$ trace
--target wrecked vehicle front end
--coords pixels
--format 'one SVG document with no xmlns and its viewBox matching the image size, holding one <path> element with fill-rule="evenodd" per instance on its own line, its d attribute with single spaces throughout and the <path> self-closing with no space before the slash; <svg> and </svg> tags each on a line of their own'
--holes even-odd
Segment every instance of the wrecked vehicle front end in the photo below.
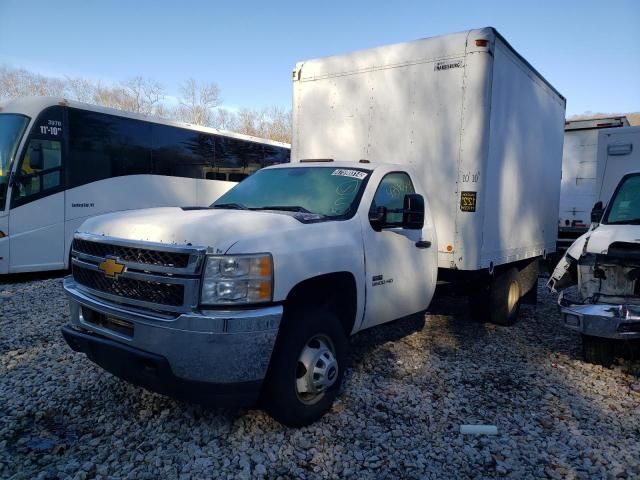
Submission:
<svg viewBox="0 0 640 480">
<path fill-rule="evenodd" d="M 567 252 L 554 271 L 548 284 L 549 289 L 560 293 L 558 300 L 563 325 L 584 335 L 612 339 L 640 339 L 640 228 L 636 226 L 616 226 L 602 225 L 593 229 L 575 242 Z M 622 239 L 611 242 L 616 237 Z"/>
</svg>

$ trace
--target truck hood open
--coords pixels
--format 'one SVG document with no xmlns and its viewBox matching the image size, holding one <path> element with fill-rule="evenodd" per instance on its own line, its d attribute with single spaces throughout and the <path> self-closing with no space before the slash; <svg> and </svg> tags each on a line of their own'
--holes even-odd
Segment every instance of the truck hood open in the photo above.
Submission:
<svg viewBox="0 0 640 480">
<path fill-rule="evenodd" d="M 211 248 L 214 252 L 225 253 L 237 240 L 270 230 L 280 231 L 300 228 L 305 226 L 291 215 L 264 211 L 254 211 L 219 209 L 185 209 L 177 207 L 169 207 L 117 212 L 94 217 L 85 221 L 78 230 L 78 232 L 130 240 L 151 242 L 175 245 L 191 245 Z"/>
</svg>

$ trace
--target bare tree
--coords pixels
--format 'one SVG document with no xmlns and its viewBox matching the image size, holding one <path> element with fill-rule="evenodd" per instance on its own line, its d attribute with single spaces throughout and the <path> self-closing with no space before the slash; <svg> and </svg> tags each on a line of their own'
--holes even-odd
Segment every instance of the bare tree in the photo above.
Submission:
<svg viewBox="0 0 640 480">
<path fill-rule="evenodd" d="M 68 98 L 127 111 L 179 120 L 198 125 L 212 126 L 221 129 L 290 143 L 291 135 L 291 111 L 275 106 L 258 109 L 241 109 L 237 112 L 228 109 L 220 108 L 221 101 L 219 88 L 214 82 L 200 83 L 191 77 L 182 85 L 178 108 L 173 108 L 167 105 L 163 86 L 154 80 L 139 76 L 134 76 L 113 86 L 82 77 L 67 77 L 63 79 L 36 74 L 24 69 L 17 69 L 4 65 L 0 65 L 0 99 L 37 95 L 63 96 Z"/>
<path fill-rule="evenodd" d="M 164 87 L 156 81 L 139 76 L 136 76 L 120 83 L 122 94 L 122 98 L 125 103 L 124 109 L 138 113 L 141 113 L 146 115 L 155 114 L 157 110 L 164 98 Z"/>
<path fill-rule="evenodd" d="M 180 104 L 176 111 L 176 115 L 180 120 L 197 125 L 211 125 L 213 119 L 214 109 L 221 103 L 219 87 L 214 82 L 204 83 L 198 83 L 195 79 L 190 78 L 182 85 L 181 89 Z"/>
<path fill-rule="evenodd" d="M 230 131 L 239 131 L 238 124 L 238 117 L 234 112 L 227 109 L 221 108 L 217 108 L 214 113 L 212 122 L 211 123 L 213 127 L 223 130 Z"/>
<path fill-rule="evenodd" d="M 277 106 L 270 106 L 259 110 L 243 108 L 236 115 L 236 119 L 234 123 L 234 131 L 245 134 L 285 142 L 291 142 L 291 111 L 285 110 Z"/>
<path fill-rule="evenodd" d="M 99 86 L 97 83 L 85 78 L 79 77 L 71 78 L 73 77 L 66 77 L 66 95 L 79 101 L 87 103 L 95 102 L 96 92 Z"/>
<path fill-rule="evenodd" d="M 47 77 L 30 72 L 24 69 L 14 69 L 2 64 L 0 67 L 0 98 L 13 98 L 23 96 L 57 96 L 62 95 L 65 89 L 65 84 L 64 80 L 57 78 Z"/>
</svg>

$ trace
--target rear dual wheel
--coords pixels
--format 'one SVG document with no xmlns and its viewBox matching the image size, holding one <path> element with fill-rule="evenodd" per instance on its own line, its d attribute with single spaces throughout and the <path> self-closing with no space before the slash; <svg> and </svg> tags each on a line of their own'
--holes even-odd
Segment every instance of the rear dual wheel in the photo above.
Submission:
<svg viewBox="0 0 640 480">
<path fill-rule="evenodd" d="M 476 290 L 470 297 L 470 311 L 472 318 L 478 321 L 488 321 L 497 325 L 510 326 L 514 324 L 518 317 L 520 306 L 522 293 L 519 278 L 518 269 L 512 268 L 492 280 L 483 288 Z"/>
</svg>

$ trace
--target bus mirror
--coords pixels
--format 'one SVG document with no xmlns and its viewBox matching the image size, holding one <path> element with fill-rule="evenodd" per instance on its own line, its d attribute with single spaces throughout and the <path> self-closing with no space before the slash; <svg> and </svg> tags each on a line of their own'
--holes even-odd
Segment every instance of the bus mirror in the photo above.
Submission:
<svg viewBox="0 0 640 480">
<path fill-rule="evenodd" d="M 423 228 L 424 224 L 424 215 L 425 211 L 424 198 L 422 195 L 413 193 L 414 194 L 405 194 L 404 200 L 402 227 L 406 229 L 411 229 L 418 230 Z"/>
<path fill-rule="evenodd" d="M 29 155 L 29 165 L 32 170 L 42 170 L 44 167 L 44 157 L 41 145 L 37 145 L 30 148 Z"/>
</svg>

